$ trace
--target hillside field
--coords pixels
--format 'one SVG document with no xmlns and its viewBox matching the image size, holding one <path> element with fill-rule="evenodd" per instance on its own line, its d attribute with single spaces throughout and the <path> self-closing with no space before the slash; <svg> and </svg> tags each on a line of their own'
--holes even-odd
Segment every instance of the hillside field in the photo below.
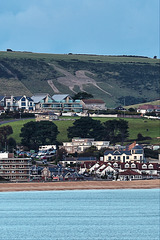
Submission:
<svg viewBox="0 0 160 240">
<path fill-rule="evenodd" d="M 137 134 L 140 133 L 145 137 L 147 136 L 152 138 L 152 140 L 142 141 L 144 142 L 148 142 L 152 144 L 159 144 L 159 140 L 160 139 L 156 138 L 160 136 L 160 124 L 159 120 L 138 119 L 126 119 L 124 120 L 128 121 L 129 129 L 129 138 L 130 142 L 134 141 L 137 137 Z M 72 118 L 72 120 L 70 120 L 63 118 L 66 120 L 57 121 L 59 120 L 53 122 L 57 125 L 59 132 L 59 133 L 57 138 L 58 142 L 69 141 L 68 137 L 67 136 L 67 128 L 70 126 L 72 126 L 74 119 L 78 119 L 76 118 Z M 13 134 L 11 136 L 15 139 L 18 144 L 20 143 L 20 137 L 19 135 L 24 124 L 32 120 L 20 120 L 22 121 L 18 121 L 9 123 L 1 125 L 1 126 L 8 125 L 12 126 L 13 130 Z M 112 118 L 94 118 L 95 120 L 99 120 L 103 122 L 107 121 L 108 120 L 112 120 Z"/>
<path fill-rule="evenodd" d="M 159 59 L 155 59 L 141 56 L 117 56 L 76 54 L 44 54 L 40 53 L 18 52 L 0 52 L 0 95 L 12 95 L 16 96 L 23 95 L 32 96 L 36 93 L 48 93 L 52 96 L 55 94 L 69 94 L 73 97 L 76 92 L 85 91 L 93 95 L 95 99 L 103 99 L 108 108 L 116 107 L 120 105 L 131 105 L 139 103 L 153 101 L 159 98 L 159 90 L 160 64 Z"/>
</svg>

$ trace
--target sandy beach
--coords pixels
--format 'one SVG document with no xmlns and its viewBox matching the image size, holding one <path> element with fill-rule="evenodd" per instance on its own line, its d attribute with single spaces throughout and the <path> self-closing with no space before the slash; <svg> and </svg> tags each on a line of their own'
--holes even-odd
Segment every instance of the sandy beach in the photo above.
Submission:
<svg viewBox="0 0 160 240">
<path fill-rule="evenodd" d="M 25 191 L 42 191 L 63 190 L 77 190 L 98 189 L 147 189 L 160 188 L 160 179 L 157 179 L 153 180 L 145 180 L 125 181 L 87 181 L 67 182 L 42 182 L 14 183 L 0 183 L 0 192 L 4 192 Z"/>
</svg>

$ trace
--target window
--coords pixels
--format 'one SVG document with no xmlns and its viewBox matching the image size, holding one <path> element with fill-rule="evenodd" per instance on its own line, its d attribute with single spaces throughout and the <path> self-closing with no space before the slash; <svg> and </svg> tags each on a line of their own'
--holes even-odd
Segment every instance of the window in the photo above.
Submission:
<svg viewBox="0 0 160 240">
<path fill-rule="evenodd" d="M 108 160 L 111 160 L 111 156 L 110 157 L 109 155 Z"/>
<path fill-rule="evenodd" d="M 127 164 L 129 163 L 125 164 L 125 168 L 129 168 L 129 164 Z"/>
<path fill-rule="evenodd" d="M 137 159 L 137 156 L 134 156 L 134 159 Z"/>
<path fill-rule="evenodd" d="M 129 156 L 126 156 L 126 159 L 129 159 Z"/>
<path fill-rule="evenodd" d="M 143 166 L 142 164 L 142 169 L 147 169 L 147 165 L 145 163 Z"/>
<path fill-rule="evenodd" d="M 118 161 L 120 161 L 120 156 L 118 156 Z"/>
<path fill-rule="evenodd" d="M 136 166 L 137 165 L 133 164 L 132 163 L 131 168 L 136 168 Z"/>
<path fill-rule="evenodd" d="M 118 164 L 116 163 L 113 164 L 114 167 L 118 167 Z"/>
<path fill-rule="evenodd" d="M 137 150 L 136 149 L 135 154 L 142 154 L 143 152 L 143 150 Z"/>
<path fill-rule="evenodd" d="M 151 163 L 148 167 L 149 169 L 153 169 L 153 165 Z"/>
</svg>

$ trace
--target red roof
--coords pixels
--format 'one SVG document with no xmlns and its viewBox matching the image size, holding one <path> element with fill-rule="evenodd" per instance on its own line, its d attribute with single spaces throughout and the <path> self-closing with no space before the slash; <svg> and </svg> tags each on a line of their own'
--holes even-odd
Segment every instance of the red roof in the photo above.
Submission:
<svg viewBox="0 0 160 240">
<path fill-rule="evenodd" d="M 141 175 L 141 174 L 132 170 L 128 170 L 130 169 L 127 170 L 123 172 L 120 172 L 119 175 Z"/>
<path fill-rule="evenodd" d="M 156 110 L 160 109 L 160 105 L 156 105 L 147 104 L 143 105 L 142 105 L 138 107 L 139 109 L 148 110 L 149 109 Z"/>
</svg>

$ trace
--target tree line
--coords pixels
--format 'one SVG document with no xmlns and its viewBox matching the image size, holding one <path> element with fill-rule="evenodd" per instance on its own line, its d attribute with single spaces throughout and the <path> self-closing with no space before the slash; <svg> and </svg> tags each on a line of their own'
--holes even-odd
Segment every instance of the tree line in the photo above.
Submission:
<svg viewBox="0 0 160 240">
<path fill-rule="evenodd" d="M 113 144 L 119 142 L 123 143 L 129 135 L 128 130 L 128 122 L 122 119 L 118 120 L 111 120 L 101 123 L 101 121 L 92 119 L 91 117 L 82 117 L 74 121 L 73 125 L 67 129 L 68 137 L 70 140 L 75 137 L 86 138 L 93 138 L 96 140 L 105 140 L 109 141 Z M 31 121 L 23 125 L 20 135 L 21 139 L 21 144 L 28 149 L 33 149 L 38 150 L 40 145 L 58 144 L 57 140 L 57 136 L 59 132 L 57 126 L 52 122 L 48 121 L 44 121 L 38 122 Z M 5 149 L 6 151 L 6 146 L 9 146 L 9 148 L 15 147 L 16 143 L 14 139 L 8 136 L 13 133 L 12 127 L 8 125 L 0 128 L 0 150 Z"/>
<path fill-rule="evenodd" d="M 110 120 L 103 123 L 102 123 L 98 120 L 93 120 L 92 118 L 88 117 L 81 117 L 81 118 L 74 121 L 73 126 L 68 128 L 67 130 L 68 134 L 68 138 L 71 140 L 74 137 L 89 138 L 93 138 L 96 140 L 107 140 L 114 144 L 117 142 L 121 142 L 123 143 L 125 139 L 129 136 L 128 129 L 128 122 L 124 120 Z M 39 122 L 35 122 L 31 121 L 31 122 L 24 124 L 23 129 L 22 127 L 20 137 L 22 138 L 21 142 L 23 146 L 25 146 L 30 149 L 38 149 L 39 145 L 54 144 L 58 144 L 57 140 L 58 130 L 57 126 L 52 122 L 46 121 Z"/>
</svg>

